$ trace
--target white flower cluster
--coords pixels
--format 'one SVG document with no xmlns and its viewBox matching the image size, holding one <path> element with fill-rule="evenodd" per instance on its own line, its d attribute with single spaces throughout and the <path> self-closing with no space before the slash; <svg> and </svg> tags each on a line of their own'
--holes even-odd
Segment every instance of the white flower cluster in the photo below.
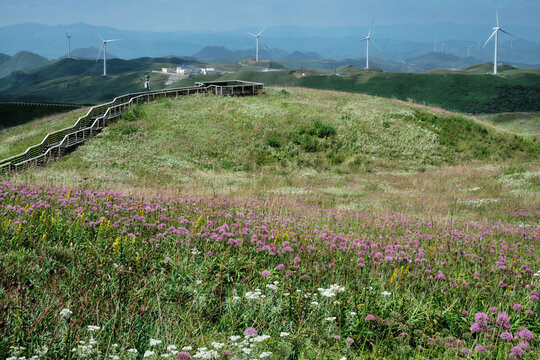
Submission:
<svg viewBox="0 0 540 360">
<path fill-rule="evenodd" d="M 72 351 L 76 355 L 77 355 L 81 358 L 86 358 L 90 357 L 95 354 L 99 354 L 100 352 L 98 348 L 98 343 L 94 338 L 90 338 L 87 343 L 86 341 L 81 340 L 77 346 L 77 348 L 73 348 Z"/>
<path fill-rule="evenodd" d="M 150 342 L 150 346 L 153 346 L 151 347 L 158 345 L 162 343 L 162 341 L 161 340 L 153 339 L 151 337 Z"/>
<path fill-rule="evenodd" d="M 87 329 L 88 329 L 89 332 L 95 332 L 100 330 L 100 327 L 98 326 L 92 325 L 88 325 Z"/>
<path fill-rule="evenodd" d="M 219 358 L 219 353 L 215 350 L 209 350 L 207 347 L 197 348 L 197 352 L 193 357 L 193 358 L 202 359 L 215 359 Z"/>
<path fill-rule="evenodd" d="M 383 291 L 381 294 L 384 296 L 389 296 L 393 293 L 387 291 Z"/>
<path fill-rule="evenodd" d="M 320 293 L 321 296 L 328 297 L 328 298 L 335 297 L 337 293 L 346 291 L 345 290 L 345 288 L 340 286 L 336 284 L 332 284 L 329 289 L 319 288 L 317 289 Z"/>
<path fill-rule="evenodd" d="M 214 348 L 218 350 L 224 347 L 225 344 L 223 343 L 216 342 L 212 342 L 211 344 Z"/>
<path fill-rule="evenodd" d="M 267 284 L 266 287 L 267 288 L 273 291 L 277 291 L 278 290 L 278 286 L 276 286 L 280 283 L 278 281 L 274 281 L 273 284 Z"/>
<path fill-rule="evenodd" d="M 73 313 L 72 311 L 66 308 L 65 308 L 61 310 L 60 315 L 66 318 L 69 318 Z"/>
<path fill-rule="evenodd" d="M 257 300 L 264 299 L 266 296 L 261 293 L 263 292 L 259 289 L 255 289 L 255 291 L 251 292 L 246 292 L 245 295 L 246 298 L 252 300 Z"/>
</svg>

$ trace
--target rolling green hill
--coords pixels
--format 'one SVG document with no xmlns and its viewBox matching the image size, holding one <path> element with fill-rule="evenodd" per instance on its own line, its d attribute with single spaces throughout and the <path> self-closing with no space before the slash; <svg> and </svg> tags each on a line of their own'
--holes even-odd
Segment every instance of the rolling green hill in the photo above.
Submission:
<svg viewBox="0 0 540 360">
<path fill-rule="evenodd" d="M 22 51 L 6 60 L 0 64 L 0 78 L 4 77 L 15 71 L 21 70 L 22 71 L 28 71 L 39 68 L 51 62 L 49 60 L 39 55 L 26 51 Z"/>
<path fill-rule="evenodd" d="M 494 113 L 520 111 L 540 111 L 540 74 L 533 70 L 508 71 L 508 75 L 494 76 L 455 73 L 445 74 L 378 73 L 374 72 L 353 74 L 349 76 L 336 76 L 332 75 L 297 78 L 285 72 L 273 73 L 243 72 L 212 77 L 212 79 L 224 79 L 241 78 L 246 80 L 262 82 L 267 85 L 284 86 L 297 86 L 311 88 L 363 93 L 390 98 L 409 100 L 427 105 L 441 107 L 448 110 L 469 113 Z M 189 83 L 185 81 L 171 85 L 174 86 L 185 85 Z M 188 81 L 198 81 L 204 78 L 195 78 Z"/>
<path fill-rule="evenodd" d="M 161 69 L 162 65 L 173 64 L 183 64 L 189 61 L 181 58 L 141 58 L 132 60 L 112 59 L 107 61 L 108 76 L 103 78 L 102 73 L 103 63 L 90 60 L 63 59 L 42 68 L 28 72 L 16 72 L 5 78 L 0 80 L 0 101 L 49 102 L 55 102 L 84 104 L 104 102 L 112 100 L 116 96 L 131 92 L 143 91 L 143 77 L 153 70 Z M 163 87 L 167 77 L 157 74 L 151 74 L 152 88 L 158 89 Z"/>
</svg>

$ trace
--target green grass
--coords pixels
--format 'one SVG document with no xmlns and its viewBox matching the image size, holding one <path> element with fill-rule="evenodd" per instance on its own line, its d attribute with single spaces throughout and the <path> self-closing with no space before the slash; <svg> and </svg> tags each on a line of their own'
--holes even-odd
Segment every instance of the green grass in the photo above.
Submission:
<svg viewBox="0 0 540 360">
<path fill-rule="evenodd" d="M 540 136 L 540 112 L 532 112 L 528 113 L 518 112 L 513 113 L 508 113 L 484 115 L 478 116 L 479 119 L 486 121 L 509 132 L 521 135 Z"/>
</svg>

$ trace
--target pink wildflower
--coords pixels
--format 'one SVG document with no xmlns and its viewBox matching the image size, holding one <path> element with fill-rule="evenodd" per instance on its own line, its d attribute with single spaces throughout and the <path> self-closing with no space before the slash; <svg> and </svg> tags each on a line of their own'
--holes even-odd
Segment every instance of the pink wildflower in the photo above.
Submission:
<svg viewBox="0 0 540 360">
<path fill-rule="evenodd" d="M 244 336 L 249 337 L 253 337 L 257 336 L 257 332 L 255 328 L 251 327 L 248 327 L 244 332 Z"/>
<path fill-rule="evenodd" d="M 370 314 L 366 316 L 365 321 L 371 321 L 375 320 L 375 317 L 372 315 Z"/>
<path fill-rule="evenodd" d="M 263 278 L 264 277 L 266 277 L 270 276 L 270 272 L 268 270 L 264 270 L 262 273 Z"/>
</svg>

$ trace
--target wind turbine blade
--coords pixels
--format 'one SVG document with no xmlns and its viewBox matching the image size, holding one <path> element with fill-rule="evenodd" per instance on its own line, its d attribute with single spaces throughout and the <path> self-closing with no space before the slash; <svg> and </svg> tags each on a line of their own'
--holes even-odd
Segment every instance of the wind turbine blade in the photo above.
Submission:
<svg viewBox="0 0 540 360">
<path fill-rule="evenodd" d="M 372 39 L 369 39 L 369 41 L 370 41 L 381 51 L 383 51 L 379 45 Z"/>
<path fill-rule="evenodd" d="M 371 36 L 374 22 L 374 19 L 372 19 L 372 21 L 368 35 L 369 38 Z"/>
<path fill-rule="evenodd" d="M 510 33 L 502 29 L 499 29 L 500 31 L 505 33 L 515 38 L 519 38 L 517 36 Z"/>
<path fill-rule="evenodd" d="M 98 33 L 96 29 L 92 26 L 92 28 L 94 31 L 102 41 L 105 41 L 103 37 Z"/>
<path fill-rule="evenodd" d="M 256 37 L 258 36 L 252 33 L 248 32 L 246 32 L 252 36 Z"/>
<path fill-rule="evenodd" d="M 370 37 L 368 37 L 355 41 L 358 42 L 362 42 L 370 39 L 368 38 Z"/>
<path fill-rule="evenodd" d="M 483 46 L 484 48 L 490 40 L 494 37 L 498 30 L 495 30 L 485 43 Z"/>
<path fill-rule="evenodd" d="M 259 36 L 264 32 L 266 28 L 264 28 L 257 34 L 257 38 Z"/>
<path fill-rule="evenodd" d="M 109 42 L 113 42 L 123 40 L 121 39 L 112 39 L 111 40 L 107 40 L 103 41 L 108 43 Z"/>
<path fill-rule="evenodd" d="M 499 21 L 498 8 L 496 6 L 495 0 L 494 1 L 495 8 L 496 12 L 496 15 L 497 27 L 499 27 Z"/>
<path fill-rule="evenodd" d="M 102 51 L 104 46 L 105 46 L 105 42 L 103 42 L 99 52 L 97 56 L 96 61 L 97 62 L 100 56 L 101 52 Z"/>
</svg>

